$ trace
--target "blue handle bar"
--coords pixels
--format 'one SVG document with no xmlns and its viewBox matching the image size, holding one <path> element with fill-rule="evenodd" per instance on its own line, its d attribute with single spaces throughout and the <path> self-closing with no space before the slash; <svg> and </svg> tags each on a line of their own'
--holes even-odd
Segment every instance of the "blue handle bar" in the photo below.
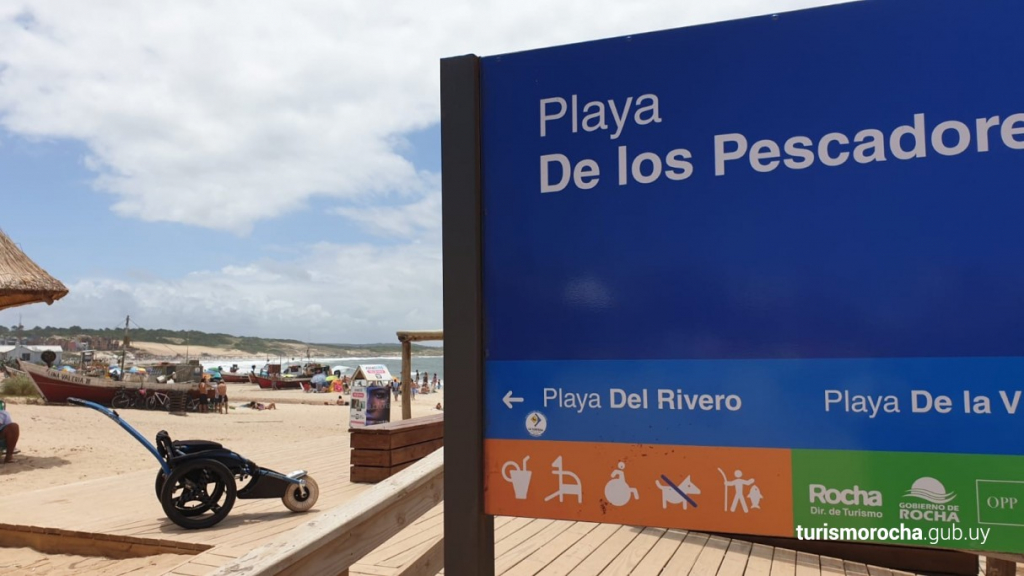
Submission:
<svg viewBox="0 0 1024 576">
<path fill-rule="evenodd" d="M 77 398 L 68 398 L 68 403 L 87 407 L 98 411 L 104 414 L 123 428 L 144 446 L 158 461 L 165 475 L 169 476 L 172 470 L 154 445 L 147 440 L 144 436 L 125 421 L 121 419 L 117 412 L 99 404 L 89 401 Z"/>
</svg>

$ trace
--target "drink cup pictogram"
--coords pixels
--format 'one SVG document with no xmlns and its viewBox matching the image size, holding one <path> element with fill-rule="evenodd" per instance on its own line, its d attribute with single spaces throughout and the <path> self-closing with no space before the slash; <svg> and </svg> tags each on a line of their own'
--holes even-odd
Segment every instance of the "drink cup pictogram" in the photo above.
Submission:
<svg viewBox="0 0 1024 576">
<path fill-rule="evenodd" d="M 521 467 L 517 462 L 511 461 L 506 462 L 502 468 L 502 477 L 513 485 L 516 500 L 526 500 L 530 482 L 532 475 L 532 471 L 527 470 L 527 462 L 530 457 L 526 456 L 523 461 Z"/>
</svg>

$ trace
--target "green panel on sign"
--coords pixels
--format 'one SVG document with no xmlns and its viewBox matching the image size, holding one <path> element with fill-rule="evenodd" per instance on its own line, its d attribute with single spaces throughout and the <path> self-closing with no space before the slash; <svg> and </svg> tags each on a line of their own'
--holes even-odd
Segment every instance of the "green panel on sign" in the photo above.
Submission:
<svg viewBox="0 0 1024 576">
<path fill-rule="evenodd" d="M 1024 481 L 984 480 L 978 480 L 976 485 L 977 493 L 978 521 L 981 525 L 990 524 L 1019 527 L 1024 527 Z"/>
<path fill-rule="evenodd" d="M 1024 553 L 1024 457 L 1009 456 L 879 452 L 792 450 L 795 535 L 799 538 L 832 539 Z"/>
</svg>

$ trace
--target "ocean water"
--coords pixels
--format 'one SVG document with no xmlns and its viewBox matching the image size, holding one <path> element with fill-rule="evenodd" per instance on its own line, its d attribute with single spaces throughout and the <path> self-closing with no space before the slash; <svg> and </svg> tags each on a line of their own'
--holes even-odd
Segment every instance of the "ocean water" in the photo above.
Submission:
<svg viewBox="0 0 1024 576">
<path fill-rule="evenodd" d="M 331 366 L 332 372 L 340 368 L 343 374 L 352 375 L 359 364 L 384 364 L 394 377 L 400 377 L 402 365 L 401 357 L 349 358 L 329 358 L 315 357 L 307 360 Z M 221 367 L 226 372 L 232 364 L 238 364 L 241 371 L 248 371 L 254 364 L 258 372 L 267 362 L 267 357 L 206 360 L 201 360 L 204 369 Z M 436 373 L 440 379 L 444 379 L 443 367 L 444 357 L 421 357 L 413 356 L 411 360 L 411 366 L 413 377 L 419 369 L 421 382 L 423 372 L 430 374 L 430 379 Z M 287 363 L 293 359 L 287 358 L 270 358 L 271 363 Z M 304 358 L 295 358 L 294 361 L 308 361 Z"/>
</svg>

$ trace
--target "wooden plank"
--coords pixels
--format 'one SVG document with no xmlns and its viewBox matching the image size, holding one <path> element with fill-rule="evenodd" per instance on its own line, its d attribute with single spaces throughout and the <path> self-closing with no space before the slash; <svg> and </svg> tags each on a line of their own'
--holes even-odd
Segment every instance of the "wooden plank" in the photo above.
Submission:
<svg viewBox="0 0 1024 576">
<path fill-rule="evenodd" d="M 349 432 L 354 435 L 387 435 L 398 431 L 425 426 L 443 424 L 444 418 L 444 413 L 439 413 L 421 417 L 362 427 L 350 427 Z"/>
<path fill-rule="evenodd" d="M 643 532 L 643 528 L 631 526 L 619 526 L 617 530 L 597 549 L 575 567 L 569 574 L 578 576 L 598 574 L 624 549 L 628 546 L 630 542 Z"/>
<path fill-rule="evenodd" d="M 390 467 L 391 463 L 391 451 L 383 449 L 368 449 L 352 448 L 350 456 L 350 465 L 355 466 L 384 467 Z"/>
<path fill-rule="evenodd" d="M 819 559 L 818 556 L 805 552 L 797 552 L 796 559 L 796 567 L 795 576 L 822 576 Z"/>
<path fill-rule="evenodd" d="M 431 440 L 394 449 L 390 452 L 391 458 L 391 466 L 412 462 L 418 460 L 427 456 L 443 446 L 444 442 L 443 437 Z"/>
<path fill-rule="evenodd" d="M 274 538 L 271 542 L 256 549 L 218 570 L 216 574 L 223 575 L 243 573 L 253 576 L 260 574 L 292 574 L 333 576 L 369 553 L 442 500 L 444 473 L 443 448 L 409 469 L 367 491 L 356 501 L 324 513 Z"/>
<path fill-rule="evenodd" d="M 672 557 L 686 537 L 688 531 L 680 530 L 667 530 L 644 558 L 642 562 L 631 571 L 631 576 L 657 576 L 661 574 L 664 567 Z"/>
<path fill-rule="evenodd" d="M 529 523 L 495 544 L 495 562 L 503 554 L 513 549 L 531 538 L 538 533 L 552 525 L 556 521 L 545 519 L 530 519 Z"/>
<path fill-rule="evenodd" d="M 400 342 L 414 342 L 421 341 L 442 340 L 444 339 L 443 330 L 431 330 L 425 331 L 422 330 L 418 331 L 397 331 L 396 333 L 397 337 Z"/>
<path fill-rule="evenodd" d="M 821 576 L 846 576 L 843 561 L 834 557 L 822 556 L 818 556 Z"/>
<path fill-rule="evenodd" d="M 391 450 L 437 439 L 443 439 L 444 435 L 444 430 L 443 425 L 430 425 L 412 429 L 399 431 L 388 436 Z"/>
<path fill-rule="evenodd" d="M 796 566 L 796 551 L 780 548 L 775 548 L 773 554 L 770 576 L 795 576 Z"/>
<path fill-rule="evenodd" d="M 413 562 L 398 572 L 395 576 L 433 576 L 444 566 L 444 542 L 443 538 L 433 543 L 427 551 L 421 556 Z"/>
<path fill-rule="evenodd" d="M 940 573 L 973 576 L 978 573 L 978 560 L 976 554 L 956 550 L 847 542 L 743 535 L 742 539 L 757 543 L 830 557 L 841 558 L 861 563 L 921 573 Z"/>
<path fill-rule="evenodd" d="M 350 448 L 355 449 L 390 450 L 390 440 L 388 435 L 376 434 L 358 434 L 352 433 L 350 440 Z"/>
<path fill-rule="evenodd" d="M 415 464 L 415 462 L 408 462 L 397 466 L 387 467 L 353 466 L 350 467 L 350 481 L 360 483 L 374 483 L 382 481 Z"/>
<path fill-rule="evenodd" d="M 866 565 L 862 563 L 849 561 L 844 560 L 843 564 L 845 572 L 847 576 L 869 576 L 868 570 Z"/>
<path fill-rule="evenodd" d="M 362 559 L 359 563 L 374 564 L 383 567 L 397 568 L 407 565 L 416 559 L 432 543 L 443 538 L 443 504 L 434 507 L 431 511 L 422 516 L 410 526 L 400 532 Z"/>
<path fill-rule="evenodd" d="M 990 556 L 986 558 L 986 576 L 1015 576 L 1017 571 L 1017 566 L 1015 562 Z"/>
<path fill-rule="evenodd" d="M 753 543 L 750 554 L 748 558 L 747 566 L 743 576 L 766 576 L 770 575 L 773 554 L 774 552 L 772 547 L 763 544 Z"/>
<path fill-rule="evenodd" d="M 867 569 L 870 576 L 893 576 L 892 570 L 882 567 L 868 565 Z"/>
<path fill-rule="evenodd" d="M 438 439 L 443 439 L 444 435 L 443 423 L 413 426 L 408 426 L 404 429 L 384 432 L 368 433 L 353 433 L 350 438 L 350 447 L 361 449 L 389 450 Z"/>
<path fill-rule="evenodd" d="M 610 576 L 620 574 L 631 574 L 634 568 L 638 565 L 666 531 L 667 529 L 647 527 L 635 538 L 622 551 L 601 573 Z"/>
<path fill-rule="evenodd" d="M 743 576 L 749 557 L 752 547 L 752 543 L 742 540 L 733 539 L 729 544 L 718 571 L 718 576 Z"/>
<path fill-rule="evenodd" d="M 574 522 L 568 521 L 554 521 L 528 539 L 519 543 L 513 548 L 506 550 L 495 558 L 495 574 L 506 574 L 510 570 L 528 557 L 542 548 L 548 543 L 571 528 Z"/>
<path fill-rule="evenodd" d="M 375 566 L 371 564 L 363 564 L 356 564 L 349 568 L 349 571 L 352 576 L 394 576 L 394 569 Z"/>
<path fill-rule="evenodd" d="M 496 526 L 495 531 L 495 542 L 499 542 L 524 527 L 532 523 L 534 519 L 519 517 L 514 517 L 509 519 L 509 521 L 505 522 L 500 526 Z"/>
<path fill-rule="evenodd" d="M 503 573 L 507 576 L 524 576 L 537 574 L 568 549 L 578 542 L 597 527 L 597 523 L 583 522 L 575 522 L 555 537 L 549 540 L 531 554 L 510 569 Z"/>
<path fill-rule="evenodd" d="M 683 575 L 688 574 L 698 557 L 705 544 L 709 538 L 707 534 L 696 532 L 688 532 L 680 545 L 665 566 L 663 574 L 678 574 Z"/>
<path fill-rule="evenodd" d="M 66 554 L 88 556 L 103 556 L 116 559 L 167 554 L 195 555 L 211 547 L 210 546 L 160 539 L 148 539 L 126 536 L 118 536 L 60 529 L 32 529 L 18 525 L 0 524 L 0 547 L 28 547 L 40 552 L 51 554 Z"/>
<path fill-rule="evenodd" d="M 355 448 L 351 450 L 350 461 L 352 465 L 378 467 L 391 467 L 401 464 L 413 462 L 426 456 L 443 446 L 443 438 L 439 438 L 399 448 L 387 450 L 383 449 L 375 449 Z"/>
<path fill-rule="evenodd" d="M 551 562 L 540 572 L 538 576 L 565 576 L 573 570 L 618 530 L 621 526 L 609 524 L 599 524 L 598 526 Z"/>
<path fill-rule="evenodd" d="M 730 543 L 730 539 L 719 536 L 712 535 L 705 544 L 692 568 L 689 571 L 690 576 L 715 576 L 717 573 Z"/>
</svg>

